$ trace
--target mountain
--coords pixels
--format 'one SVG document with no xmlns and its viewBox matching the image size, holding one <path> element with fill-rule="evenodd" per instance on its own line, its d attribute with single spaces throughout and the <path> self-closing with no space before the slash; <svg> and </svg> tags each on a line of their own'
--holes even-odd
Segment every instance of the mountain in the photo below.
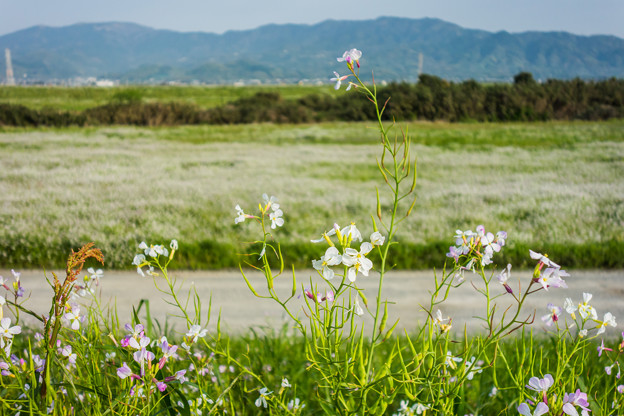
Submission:
<svg viewBox="0 0 624 416">
<path fill-rule="evenodd" d="M 196 81 L 210 83 L 229 83 L 234 81 L 255 79 L 264 82 L 296 82 L 303 79 L 327 80 L 334 70 L 345 69 L 334 59 L 345 50 L 355 47 L 363 51 L 363 75 L 374 69 L 376 79 L 414 81 L 418 78 L 419 54 L 423 55 L 423 72 L 452 80 L 508 81 L 519 72 L 531 72 L 536 79 L 558 78 L 563 79 L 575 78 L 596 79 L 611 77 L 624 77 L 624 39 L 613 36 L 581 36 L 563 32 L 526 32 L 522 33 L 492 32 L 464 28 L 438 19 L 416 19 L 383 17 L 374 20 L 360 21 L 341 21 L 329 20 L 313 25 L 288 24 L 263 26 L 253 30 L 229 31 L 223 34 L 158 30 L 130 23 L 109 23 L 79 24 L 63 27 L 36 26 L 0 37 L 0 49 L 10 48 L 16 78 L 22 79 L 25 72 L 29 80 L 69 79 L 75 77 L 110 77 L 130 82 Z"/>
</svg>

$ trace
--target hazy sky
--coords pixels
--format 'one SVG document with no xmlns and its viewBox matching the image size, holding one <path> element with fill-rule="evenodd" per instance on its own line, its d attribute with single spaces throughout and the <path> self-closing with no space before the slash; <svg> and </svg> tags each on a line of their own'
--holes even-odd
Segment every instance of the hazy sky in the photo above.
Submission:
<svg viewBox="0 0 624 416">
<path fill-rule="evenodd" d="M 0 0 L 0 35 L 36 25 L 61 26 L 82 22 L 124 21 L 137 23 L 155 28 L 182 31 L 199 31 L 221 33 L 228 30 L 249 29 L 271 23 L 301 23 L 314 24 L 328 19 L 343 20 L 359 20 L 375 18 L 381 16 L 395 16 L 415 18 L 436 17 L 465 27 L 493 31 L 506 30 L 510 32 L 519 32 L 532 30 L 547 31 L 566 31 L 581 35 L 600 34 L 611 34 L 624 38 L 624 0 L 382 0 L 306 0 L 105 0 Z"/>
</svg>

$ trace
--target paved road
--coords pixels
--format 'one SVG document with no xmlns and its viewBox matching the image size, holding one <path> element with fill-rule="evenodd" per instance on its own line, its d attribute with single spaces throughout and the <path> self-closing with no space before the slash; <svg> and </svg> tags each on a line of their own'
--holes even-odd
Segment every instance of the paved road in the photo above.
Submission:
<svg viewBox="0 0 624 416">
<path fill-rule="evenodd" d="M 202 300 L 203 314 L 207 312 L 208 301 L 212 295 L 213 317 L 210 324 L 215 325 L 217 313 L 221 311 L 222 329 L 229 333 L 245 331 L 249 328 L 262 326 L 277 327 L 288 321 L 280 306 L 269 300 L 256 298 L 252 295 L 238 271 L 171 272 L 179 280 L 181 298 L 185 299 L 189 289 L 194 288 Z M 538 318 L 547 313 L 546 306 L 549 302 L 562 306 L 566 297 L 571 297 L 575 304 L 581 300 L 583 291 L 594 295 L 591 303 L 601 316 L 608 311 L 612 312 L 623 327 L 624 321 L 624 270 L 610 271 L 593 271 L 572 271 L 567 279 L 569 289 L 553 289 L 536 293 L 530 296 L 525 309 L 527 314 L 537 311 L 536 328 L 544 328 Z M 140 277 L 136 272 L 111 271 L 104 273 L 100 286 L 102 303 L 117 306 L 119 317 L 122 323 L 130 321 L 132 305 L 137 305 L 141 299 L 149 299 L 152 313 L 163 322 L 167 319 L 174 324 L 183 322 L 172 316 L 176 311 L 165 303 L 166 296 L 158 292 L 151 278 Z M 427 317 L 420 305 L 428 305 L 433 284 L 433 271 L 400 271 L 386 274 L 382 298 L 396 303 L 389 306 L 390 320 L 400 318 L 399 328 L 412 330 Z M 483 299 L 470 283 L 480 284 L 475 275 L 466 274 L 469 279 L 460 287 L 451 290 L 449 298 L 439 306 L 445 316 L 453 317 L 453 328 L 462 330 L 465 323 L 470 331 L 482 331 L 481 323 L 472 316 L 483 315 L 485 308 Z M 22 271 L 22 281 L 30 298 L 26 304 L 37 312 L 49 311 L 51 290 L 47 285 L 42 271 Z M 369 304 L 373 309 L 377 289 L 378 275 L 372 274 L 368 277 L 358 277 L 358 281 L 369 299 Z M 496 300 L 500 311 L 504 310 L 511 299 L 504 291 L 503 287 L 496 282 L 491 292 L 504 295 Z M 302 270 L 297 273 L 299 285 L 310 280 L 321 284 L 322 280 L 314 271 Z M 277 291 L 286 295 L 291 291 L 291 276 L 286 275 L 276 281 Z M 256 273 L 249 273 L 250 280 L 261 294 L 266 287 L 263 276 Z M 524 289 L 529 282 L 531 271 L 514 271 L 511 280 L 519 278 Z M 295 298 L 289 303 L 294 311 L 301 311 L 302 299 Z M 0 275 L 10 277 L 10 271 L 0 270 Z M 511 287 L 518 288 L 517 280 Z"/>
</svg>

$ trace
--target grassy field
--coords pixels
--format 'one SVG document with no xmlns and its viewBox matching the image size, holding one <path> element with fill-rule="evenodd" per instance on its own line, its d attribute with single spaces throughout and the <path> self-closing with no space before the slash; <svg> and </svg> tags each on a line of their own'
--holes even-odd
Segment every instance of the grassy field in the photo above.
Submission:
<svg viewBox="0 0 624 416">
<path fill-rule="evenodd" d="M 287 224 L 274 235 L 298 264 L 308 264 L 310 258 L 321 256 L 321 249 L 308 243 L 336 222 L 342 225 L 354 220 L 366 235 L 372 232 L 369 216 L 375 212 L 375 187 L 384 187 L 374 159 L 379 154 L 378 135 L 373 123 L 328 123 L 309 125 L 198 126 L 171 128 L 10 129 L 0 130 L 0 266 L 13 267 L 62 265 L 70 249 L 92 240 L 104 251 L 107 267 L 128 268 L 138 242 L 164 243 L 175 237 L 180 243 L 180 267 L 197 268 L 234 267 L 238 262 L 236 252 L 244 250 L 244 243 L 260 237 L 252 224 L 234 225 L 236 203 L 251 211 L 265 192 L 279 197 Z M 403 244 L 398 250 L 397 267 L 412 268 L 439 266 L 457 228 L 470 230 L 483 223 L 489 231 L 507 230 L 509 236 L 506 261 L 526 257 L 527 249 L 548 250 L 569 267 L 622 267 L 624 259 L 624 121 L 594 123 L 478 124 L 410 123 L 409 129 L 418 163 L 417 204 L 398 236 Z"/>
<path fill-rule="evenodd" d="M 311 94 L 330 94 L 333 90 L 329 84 L 324 86 L 248 86 L 242 87 L 220 86 L 123 86 L 110 88 L 94 87 L 60 87 L 52 86 L 30 87 L 16 87 L 0 86 L 0 103 L 23 105 L 33 109 L 52 108 L 59 110 L 78 111 L 106 104 L 113 101 L 130 97 L 139 98 L 146 102 L 174 102 L 193 103 L 202 108 L 209 108 L 216 107 L 243 97 L 251 96 L 261 91 L 275 91 L 280 93 L 283 98 L 288 99 L 298 98 Z"/>
</svg>

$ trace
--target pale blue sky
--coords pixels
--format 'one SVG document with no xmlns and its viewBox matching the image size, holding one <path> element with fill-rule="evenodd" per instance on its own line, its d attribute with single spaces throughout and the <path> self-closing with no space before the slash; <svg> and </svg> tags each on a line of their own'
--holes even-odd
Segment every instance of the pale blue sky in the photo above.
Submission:
<svg viewBox="0 0 624 416">
<path fill-rule="evenodd" d="M 565 31 L 581 35 L 610 34 L 624 38 L 624 0 L 375 0 L 315 0 L 311 1 L 287 0 L 100 0 L 0 0 L 0 35 L 41 24 L 51 26 L 63 26 L 81 22 L 97 22 L 114 21 L 133 22 L 156 28 L 183 31 L 198 31 L 220 33 L 229 30 L 251 29 L 270 23 L 299 23 L 314 24 L 328 19 L 345 20 L 359 20 L 375 18 L 381 16 L 395 16 L 415 18 L 428 17 L 439 18 L 465 27 L 493 31 L 505 30 L 510 32 L 537 31 Z"/>
</svg>

